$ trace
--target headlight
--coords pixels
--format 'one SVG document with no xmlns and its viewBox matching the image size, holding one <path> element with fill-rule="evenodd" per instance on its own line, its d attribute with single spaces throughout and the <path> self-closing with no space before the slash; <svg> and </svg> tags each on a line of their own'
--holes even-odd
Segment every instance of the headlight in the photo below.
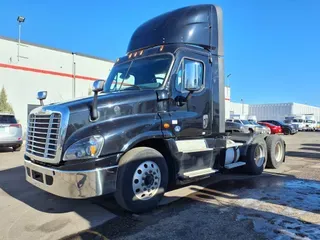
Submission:
<svg viewBox="0 0 320 240">
<path fill-rule="evenodd" d="M 67 161 L 70 160 L 78 160 L 82 159 L 95 158 L 99 156 L 101 152 L 104 143 L 104 139 L 102 136 L 98 135 L 93 135 L 95 136 L 88 137 L 76 142 L 69 147 L 66 151 L 64 155 L 63 160 Z"/>
</svg>

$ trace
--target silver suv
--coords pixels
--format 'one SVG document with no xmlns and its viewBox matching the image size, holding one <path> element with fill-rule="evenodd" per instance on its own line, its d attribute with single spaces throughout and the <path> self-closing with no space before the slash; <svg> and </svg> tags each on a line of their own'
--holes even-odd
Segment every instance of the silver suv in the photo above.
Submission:
<svg viewBox="0 0 320 240">
<path fill-rule="evenodd" d="M 22 140 L 22 128 L 20 124 L 17 121 L 14 115 L 5 113 L 0 113 L 0 147 L 12 147 L 14 151 L 19 151 L 21 150 Z"/>
<path fill-rule="evenodd" d="M 225 121 L 229 122 L 233 122 L 238 123 L 248 128 L 251 133 L 259 133 L 259 134 L 264 132 L 264 129 L 260 125 L 258 126 L 254 124 L 253 125 L 250 121 L 241 119 L 228 119 Z"/>
</svg>

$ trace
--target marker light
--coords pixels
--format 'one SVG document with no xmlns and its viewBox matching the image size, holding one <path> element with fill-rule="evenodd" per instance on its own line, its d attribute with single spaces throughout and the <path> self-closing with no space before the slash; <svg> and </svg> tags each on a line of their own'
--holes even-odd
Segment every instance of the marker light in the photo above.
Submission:
<svg viewBox="0 0 320 240">
<path fill-rule="evenodd" d="M 163 125 L 165 129 L 168 129 L 170 126 L 171 125 L 167 123 L 163 123 L 165 124 Z"/>
</svg>

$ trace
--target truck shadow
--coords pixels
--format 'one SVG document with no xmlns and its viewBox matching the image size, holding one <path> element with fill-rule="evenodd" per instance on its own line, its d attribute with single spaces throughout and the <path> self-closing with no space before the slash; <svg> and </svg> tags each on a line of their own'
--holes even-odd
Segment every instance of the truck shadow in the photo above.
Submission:
<svg viewBox="0 0 320 240">
<path fill-rule="evenodd" d="M 74 211 L 83 218 L 88 220 L 92 226 L 97 226 L 92 222 L 94 217 L 90 217 L 85 213 L 88 211 L 87 206 L 93 202 L 105 208 L 109 211 L 114 213 L 118 216 L 93 229 L 93 231 L 81 233 L 82 239 L 93 239 L 92 232 L 99 233 L 100 239 L 105 239 L 101 236 L 106 236 L 110 238 L 128 235 L 137 234 L 144 231 L 146 227 L 156 224 L 162 219 L 174 214 L 182 215 L 178 220 L 183 226 L 186 220 L 195 225 L 220 211 L 227 211 L 231 210 L 237 212 L 236 220 L 255 221 L 259 222 L 263 221 L 267 225 L 280 227 L 292 232 L 298 236 L 309 236 L 307 230 L 319 229 L 320 226 L 306 220 L 286 216 L 282 211 L 288 211 L 285 209 L 300 211 L 313 215 L 320 214 L 320 207 L 315 207 L 315 202 L 320 202 L 320 186 L 319 182 L 304 180 L 299 180 L 289 175 L 279 174 L 271 174 L 267 173 L 262 176 L 242 179 L 232 179 L 233 174 L 230 174 L 230 179 L 220 181 L 211 185 L 206 183 L 206 187 L 201 186 L 205 181 L 209 182 L 213 180 L 208 179 L 194 183 L 188 186 L 192 193 L 178 200 L 157 208 L 153 211 L 140 215 L 142 217 L 137 220 L 131 213 L 123 211 L 117 205 L 114 200 L 109 197 L 104 197 L 88 200 L 73 200 L 61 198 L 45 192 L 29 184 L 25 179 L 25 171 L 23 166 L 7 169 L 0 172 L 0 188 L 12 197 L 39 211 L 49 213 L 65 213 Z M 186 213 L 190 207 L 190 203 L 195 203 L 200 204 L 200 210 L 203 215 L 196 217 Z M 271 234 L 288 234 L 285 232 L 274 232 Z M 231 237 L 237 237 L 235 232 Z M 126 231 L 122 230 L 126 225 Z M 270 239 L 275 237 L 270 235 Z M 272 209 L 278 209 L 273 212 Z M 188 227 L 185 231 L 189 231 Z M 204 212 L 202 208 L 206 209 Z"/>
<path fill-rule="evenodd" d="M 290 238 L 299 239 L 305 237 L 312 239 L 319 239 L 320 235 L 319 226 L 320 207 L 317 203 L 320 199 L 319 191 L 320 187 L 320 182 L 300 180 L 289 175 L 268 173 L 263 176 L 239 180 L 230 179 L 221 181 L 201 188 L 198 184 L 188 186 L 193 192 L 177 201 L 161 206 L 150 212 L 138 215 L 121 216 L 111 220 L 100 226 L 80 234 L 80 239 L 112 239 L 116 238 L 125 239 L 147 239 L 152 238 L 161 239 L 165 236 L 170 239 L 199 239 L 199 236 L 215 236 L 214 239 L 263 239 Z M 251 232 L 248 238 L 243 231 Z M 251 227 L 246 231 L 243 224 Z M 124 232 L 123 226 L 129 226 Z"/>
</svg>

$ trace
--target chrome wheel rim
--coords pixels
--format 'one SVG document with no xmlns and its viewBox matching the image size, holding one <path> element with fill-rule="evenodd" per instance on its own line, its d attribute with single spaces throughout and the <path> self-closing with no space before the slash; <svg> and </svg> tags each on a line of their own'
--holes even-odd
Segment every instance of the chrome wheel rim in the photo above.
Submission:
<svg viewBox="0 0 320 240">
<path fill-rule="evenodd" d="M 278 142 L 275 147 L 275 159 L 278 163 L 279 162 L 282 160 L 283 153 L 283 149 L 282 146 L 280 142 Z"/>
<path fill-rule="evenodd" d="M 155 162 L 151 161 L 145 161 L 138 166 L 134 173 L 134 175 L 132 181 L 132 188 L 136 198 L 140 199 L 141 200 L 148 200 L 155 196 L 159 189 L 161 182 L 161 172 L 159 167 Z"/>
<path fill-rule="evenodd" d="M 260 145 L 258 145 L 255 150 L 254 159 L 256 163 L 257 166 L 260 167 L 264 164 L 265 158 L 265 154 L 262 146 Z"/>
</svg>

